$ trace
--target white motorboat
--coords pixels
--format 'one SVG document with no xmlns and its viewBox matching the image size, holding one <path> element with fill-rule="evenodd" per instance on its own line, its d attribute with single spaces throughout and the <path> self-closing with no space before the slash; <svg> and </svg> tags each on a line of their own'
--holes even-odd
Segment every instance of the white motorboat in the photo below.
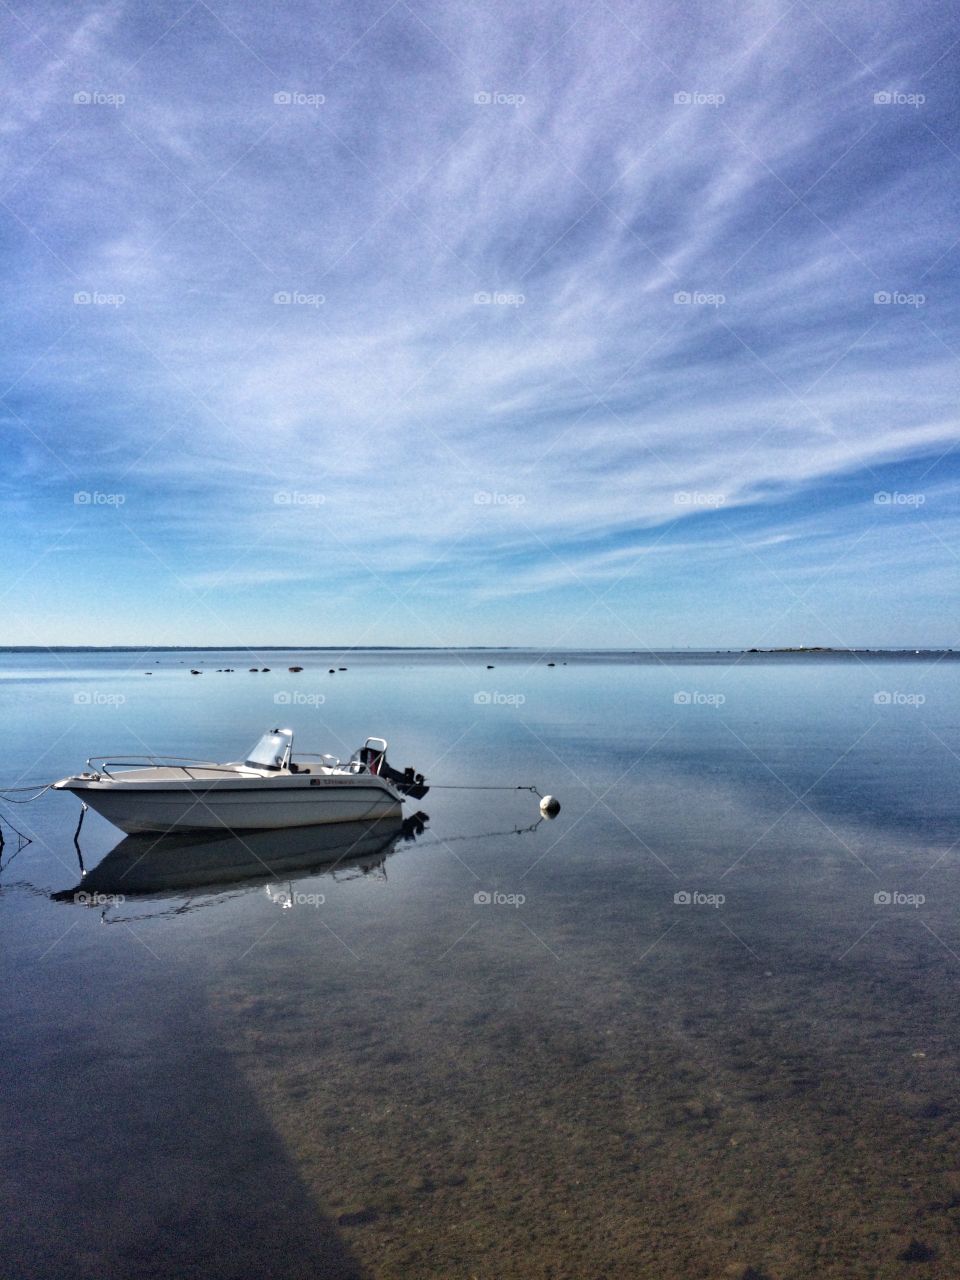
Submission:
<svg viewBox="0 0 960 1280">
<path fill-rule="evenodd" d="M 53 788 L 70 792 L 127 834 L 214 830 L 266 830 L 397 817 L 406 796 L 419 799 L 429 790 L 422 775 L 409 768 L 401 772 L 390 767 L 386 759 L 387 741 L 371 736 L 346 763 L 331 755 L 293 754 L 293 730 L 273 729 L 264 734 L 244 761 L 221 763 L 177 757 L 144 756 L 121 759 L 90 757 L 85 772 L 57 781 Z"/>
</svg>

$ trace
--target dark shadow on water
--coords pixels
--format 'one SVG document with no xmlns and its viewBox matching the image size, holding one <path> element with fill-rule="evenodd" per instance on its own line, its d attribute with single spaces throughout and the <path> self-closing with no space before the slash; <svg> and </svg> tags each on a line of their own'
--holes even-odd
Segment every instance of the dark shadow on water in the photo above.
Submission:
<svg viewBox="0 0 960 1280">
<path fill-rule="evenodd" d="M 90 1027 L 94 1043 L 80 1036 L 22 1037 L 23 1055 L 7 1052 L 1 1101 L 3 1214 L 0 1218 L 0 1275 L 18 1277 L 173 1280 L 191 1277 L 359 1280 L 364 1273 L 339 1237 L 337 1227 L 317 1209 L 291 1159 L 227 1054 L 210 1044 L 203 1010 L 180 998 L 128 1035 L 123 1028 Z"/>
</svg>

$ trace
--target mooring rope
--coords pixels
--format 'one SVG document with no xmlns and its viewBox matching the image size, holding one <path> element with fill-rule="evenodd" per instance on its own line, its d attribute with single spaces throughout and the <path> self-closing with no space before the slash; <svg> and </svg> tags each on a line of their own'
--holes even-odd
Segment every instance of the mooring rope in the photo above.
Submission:
<svg viewBox="0 0 960 1280">
<path fill-rule="evenodd" d="M 0 787 L 0 800 L 7 803 L 28 803 L 37 799 L 53 787 L 56 783 L 52 782 L 47 784 L 35 784 L 29 787 L 20 787 L 4 788 Z M 35 794 L 23 799 L 12 798 L 14 794 L 20 792 L 33 791 L 38 785 L 41 789 L 35 793 Z"/>
<path fill-rule="evenodd" d="M 529 791 L 543 799 L 542 795 L 535 786 L 518 786 L 471 784 L 436 784 L 427 782 L 430 790 L 445 789 L 488 790 Z"/>
</svg>

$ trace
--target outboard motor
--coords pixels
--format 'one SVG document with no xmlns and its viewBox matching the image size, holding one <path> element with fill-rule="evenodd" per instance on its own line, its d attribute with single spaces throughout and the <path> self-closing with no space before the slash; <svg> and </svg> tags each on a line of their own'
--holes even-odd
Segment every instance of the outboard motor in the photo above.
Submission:
<svg viewBox="0 0 960 1280">
<path fill-rule="evenodd" d="M 370 772 L 387 779 L 401 792 L 415 799 L 420 799 L 427 794 L 429 789 L 422 774 L 415 773 L 413 767 L 408 767 L 401 772 L 391 767 L 386 760 L 387 741 L 382 738 L 367 738 L 358 755 L 362 766 L 366 767 Z"/>
<path fill-rule="evenodd" d="M 429 790 L 423 775 L 415 772 L 413 767 L 408 767 L 401 772 L 392 768 L 384 758 L 378 773 L 393 783 L 399 791 L 415 799 L 422 799 Z"/>
</svg>

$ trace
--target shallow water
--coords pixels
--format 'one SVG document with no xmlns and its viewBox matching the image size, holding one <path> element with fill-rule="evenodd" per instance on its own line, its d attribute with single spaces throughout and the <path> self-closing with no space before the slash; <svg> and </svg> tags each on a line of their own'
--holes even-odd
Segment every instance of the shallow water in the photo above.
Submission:
<svg viewBox="0 0 960 1280">
<path fill-rule="evenodd" d="M 0 654 L 1 782 L 19 786 L 76 771 L 89 754 L 147 752 L 235 758 L 273 723 L 292 724 L 303 749 L 348 754 L 368 733 L 387 736 L 395 765 L 415 764 L 436 783 L 534 785 L 562 799 L 560 817 L 541 823 L 531 793 L 435 789 L 421 802 L 426 829 L 290 872 L 83 907 L 61 892 L 78 888 L 75 799 L 57 794 L 0 812 L 34 839 L 20 853 L 8 826 L 0 876 L 2 1027 L 0 1270 L 10 1276 L 722 1277 L 949 1276 L 960 1274 L 960 1155 L 956 1085 L 960 1019 L 958 891 L 960 696 L 955 659 L 563 654 L 560 653 Z M 80 839 L 90 883 L 121 835 L 90 813 Z"/>
</svg>

